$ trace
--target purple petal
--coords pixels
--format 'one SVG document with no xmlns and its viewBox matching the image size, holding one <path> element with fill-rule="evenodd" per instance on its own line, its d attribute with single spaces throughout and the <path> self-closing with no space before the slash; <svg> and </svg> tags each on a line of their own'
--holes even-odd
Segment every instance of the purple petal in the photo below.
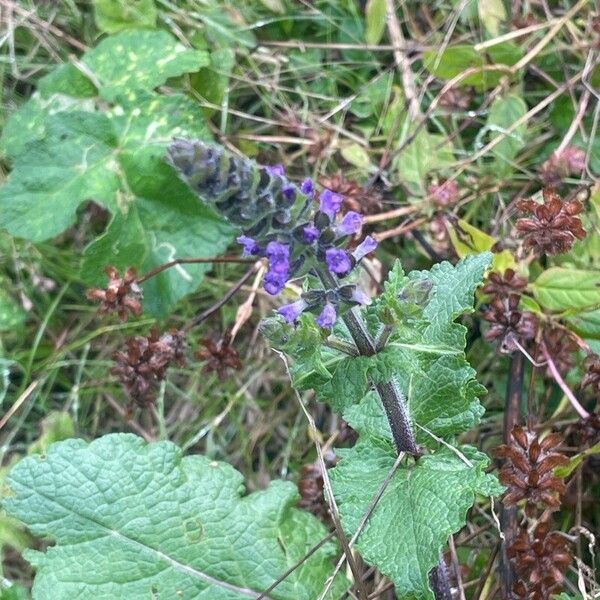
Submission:
<svg viewBox="0 0 600 600">
<path fill-rule="evenodd" d="M 328 269 L 332 273 L 343 275 L 351 271 L 352 265 L 350 258 L 345 250 L 334 248 L 330 248 L 325 252 L 325 257 Z"/>
<path fill-rule="evenodd" d="M 303 228 L 303 238 L 306 243 L 311 244 L 315 242 L 320 236 L 320 231 L 313 225 L 308 225 Z"/>
<path fill-rule="evenodd" d="M 282 187 L 282 192 L 286 199 L 292 201 L 295 197 L 296 193 L 296 189 L 294 185 L 290 184 L 287 184 Z"/>
<path fill-rule="evenodd" d="M 371 236 L 367 236 L 359 246 L 352 253 L 354 257 L 357 262 L 361 260 L 365 256 L 371 252 L 375 250 L 378 244 Z"/>
<path fill-rule="evenodd" d="M 299 299 L 299 300 L 293 303 L 285 305 L 280 307 L 277 311 L 289 324 L 297 320 L 300 315 L 308 305 L 303 299 Z"/>
<path fill-rule="evenodd" d="M 339 210 L 343 201 L 343 197 L 340 195 L 335 193 L 330 190 L 326 189 L 321 193 L 319 197 L 320 203 L 320 211 L 328 215 L 332 221 L 335 217 L 335 216 Z"/>
<path fill-rule="evenodd" d="M 327 329 L 331 329 L 335 323 L 337 317 L 335 307 L 330 303 L 326 303 L 322 311 L 318 317 L 316 321 L 319 326 Z"/>
<path fill-rule="evenodd" d="M 272 241 L 266 246 L 266 255 L 269 260 L 270 270 L 286 276 L 289 270 L 289 255 L 290 253 L 289 246 L 280 242 Z"/>
<path fill-rule="evenodd" d="M 313 181 L 309 178 L 305 178 L 307 179 L 304 179 L 300 187 L 301 192 L 304 194 L 309 196 L 313 194 L 314 190 L 314 185 Z"/>
<path fill-rule="evenodd" d="M 285 286 L 286 281 L 287 277 L 277 272 L 269 271 L 265 276 L 263 280 L 263 286 L 266 291 L 271 295 L 276 295 L 282 291 Z"/>
<path fill-rule="evenodd" d="M 361 214 L 353 211 L 348 211 L 344 216 L 342 220 L 336 227 L 336 233 L 343 236 L 350 235 L 357 233 L 361 230 L 363 218 Z"/>
<path fill-rule="evenodd" d="M 277 165 L 270 166 L 266 166 L 265 169 L 269 175 L 273 176 L 277 176 L 284 177 L 285 175 L 285 170 L 283 165 L 281 164 L 275 164 Z"/>
<path fill-rule="evenodd" d="M 256 255 L 260 254 L 260 247 L 254 239 L 244 235 L 242 235 L 238 237 L 237 236 L 236 241 L 243 246 L 243 255 L 245 256 Z"/>
</svg>

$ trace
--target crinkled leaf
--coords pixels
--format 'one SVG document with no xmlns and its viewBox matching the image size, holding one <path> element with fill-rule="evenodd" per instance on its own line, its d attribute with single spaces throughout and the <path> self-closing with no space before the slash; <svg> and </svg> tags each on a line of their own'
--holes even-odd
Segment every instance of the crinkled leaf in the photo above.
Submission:
<svg viewBox="0 0 600 600">
<path fill-rule="evenodd" d="M 168 442 L 148 444 L 134 435 L 112 434 L 88 444 L 79 439 L 53 444 L 45 455 L 26 458 L 14 467 L 7 478 L 8 494 L 4 501 L 7 511 L 24 521 L 35 534 L 56 539 L 56 545 L 43 552 L 30 551 L 25 554 L 35 567 L 34 597 L 39 600 L 112 600 L 116 598 L 181 598 L 187 600 L 244 600 L 256 598 L 327 535 L 326 528 L 311 515 L 295 508 L 297 493 L 292 482 L 275 481 L 267 489 L 244 496 L 243 476 L 228 465 L 200 456 L 183 457 L 180 449 Z M 332 570 L 332 559 L 337 551 L 332 544 L 326 544 L 283 580 L 267 597 L 276 600 L 312 600 L 318 596 Z M 343 578 L 338 578 L 327 598 L 340 598 L 346 586 Z"/>
<path fill-rule="evenodd" d="M 466 328 L 454 320 L 460 315 L 472 310 L 474 293 L 491 261 L 491 253 L 467 256 L 455 266 L 445 262 L 434 266 L 431 271 L 414 272 L 405 278 L 399 263 L 392 270 L 381 299 L 368 309 L 370 315 L 383 312 L 388 302 L 395 310 L 408 315 L 407 319 L 398 323 L 385 349 L 372 356 L 352 357 L 330 348 L 322 349 L 320 357 L 331 377 L 325 381 L 317 376 L 306 361 L 296 362 L 296 353 L 289 351 L 294 360 L 294 385 L 303 388 L 315 388 L 318 401 L 326 402 L 349 421 L 356 412 L 350 408 L 361 402 L 357 411 L 367 410 L 373 413 L 380 412 L 375 421 L 381 426 L 384 416 L 379 401 L 367 394 L 372 382 L 385 382 L 393 378 L 406 398 L 408 413 L 413 422 L 437 435 L 446 436 L 465 431 L 477 423 L 483 411 L 478 398 L 486 389 L 475 380 L 476 373 L 465 358 Z M 402 298 L 408 284 L 422 284 L 428 283 L 428 293 L 421 307 Z M 415 432 L 420 442 L 429 445 L 435 444 L 433 438 L 418 427 Z M 336 334 L 343 338 L 344 332 L 340 329 Z M 410 310 L 401 308 L 408 302 Z"/>
<path fill-rule="evenodd" d="M 468 466 L 458 455 L 445 448 L 421 458 L 416 464 L 401 466 L 393 476 L 357 540 L 356 547 L 367 562 L 375 565 L 395 583 L 397 597 L 401 600 L 433 600 L 434 596 L 429 587 L 428 574 L 438 562 L 440 553 L 449 536 L 464 525 L 467 512 L 472 505 L 476 494 L 490 494 L 502 492 L 493 475 L 486 475 L 483 471 L 488 462 L 488 458 L 471 447 L 461 447 L 460 451 L 472 466 Z M 397 458 L 391 442 L 366 436 L 363 431 L 355 447 L 338 451 L 342 460 L 329 472 L 343 527 L 348 536 L 354 535 L 373 500 L 378 494 Z"/>
<path fill-rule="evenodd" d="M 187 48 L 166 31 L 136 30 L 129 30 L 106 38 L 83 56 L 82 61 L 89 69 L 98 85 L 101 96 L 107 100 L 112 101 L 119 95 L 132 91 L 143 90 L 149 91 L 166 82 L 169 78 L 196 71 L 210 63 L 207 52 Z"/>
</svg>

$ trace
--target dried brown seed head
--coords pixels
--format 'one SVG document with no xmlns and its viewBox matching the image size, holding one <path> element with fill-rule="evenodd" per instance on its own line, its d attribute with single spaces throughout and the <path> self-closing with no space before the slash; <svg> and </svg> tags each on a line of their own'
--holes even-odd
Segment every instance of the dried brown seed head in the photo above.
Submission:
<svg viewBox="0 0 600 600">
<path fill-rule="evenodd" d="M 522 212 L 530 213 L 528 217 L 518 219 L 516 225 L 517 231 L 524 241 L 525 248 L 529 248 L 539 255 L 552 255 L 569 251 L 577 239 L 582 239 L 587 235 L 578 216 L 583 210 L 583 204 L 577 200 L 564 203 L 552 188 L 543 188 L 543 203 L 538 203 L 530 199 L 521 201 L 516 205 Z"/>
<path fill-rule="evenodd" d="M 515 294 L 521 294 L 527 286 L 527 279 L 519 275 L 512 269 L 508 267 L 503 274 L 496 272 L 492 272 L 488 277 L 487 281 L 481 291 L 490 296 L 497 296 L 503 298 Z"/>
<path fill-rule="evenodd" d="M 225 380 L 229 369 L 240 370 L 243 366 L 236 349 L 231 344 L 230 335 L 226 334 L 216 341 L 209 338 L 204 338 L 199 341 L 202 348 L 197 351 L 194 356 L 205 363 L 203 368 L 203 372 L 208 373 L 216 372 L 221 382 Z"/>
<path fill-rule="evenodd" d="M 529 341 L 535 338 L 538 326 L 538 320 L 534 314 L 526 311 L 522 312 L 518 310 L 519 295 L 513 293 L 507 297 L 496 297 L 490 302 L 489 309 L 482 314 L 483 319 L 492 324 L 484 336 L 489 341 L 499 340 L 501 344 L 501 351 L 509 353 L 518 349 L 519 345 L 523 346 Z"/>
<path fill-rule="evenodd" d="M 106 289 L 92 288 L 86 291 L 87 298 L 100 303 L 99 313 L 117 313 L 119 317 L 122 321 L 126 321 L 129 313 L 138 316 L 142 313 L 142 306 L 141 304 L 142 292 L 136 280 L 136 271 L 130 266 L 122 277 L 120 276 L 118 270 L 114 267 L 110 266 L 105 269 L 109 279 Z"/>
</svg>

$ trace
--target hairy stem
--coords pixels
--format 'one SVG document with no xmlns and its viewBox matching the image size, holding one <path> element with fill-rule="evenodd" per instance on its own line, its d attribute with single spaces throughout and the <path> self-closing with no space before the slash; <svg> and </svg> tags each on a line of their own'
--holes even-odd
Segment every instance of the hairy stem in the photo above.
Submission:
<svg viewBox="0 0 600 600">
<path fill-rule="evenodd" d="M 383 383 L 375 384 L 375 388 L 383 404 L 393 437 L 395 448 L 398 453 L 405 452 L 418 459 L 419 453 L 414 434 L 412 430 L 406 409 L 404 396 L 394 381 Z M 360 355 L 372 357 L 378 350 L 358 309 L 354 308 L 343 315 L 344 322 L 347 327 Z M 429 579 L 436 600 L 452 600 L 448 573 L 442 557 L 437 566 L 431 571 Z M 326 269 L 318 269 L 318 275 L 325 287 L 329 289 L 337 287 L 337 281 Z"/>
</svg>

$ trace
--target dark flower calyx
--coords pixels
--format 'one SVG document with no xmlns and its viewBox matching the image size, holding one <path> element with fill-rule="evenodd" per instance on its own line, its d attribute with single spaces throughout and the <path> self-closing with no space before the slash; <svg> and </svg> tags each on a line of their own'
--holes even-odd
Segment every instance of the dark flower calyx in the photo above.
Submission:
<svg viewBox="0 0 600 600">
<path fill-rule="evenodd" d="M 560 434 L 549 434 L 540 441 L 536 433 L 515 425 L 511 433 L 512 444 L 499 446 L 494 454 L 498 457 L 506 460 L 499 473 L 499 479 L 508 488 L 503 500 L 506 506 L 515 505 L 522 501 L 526 502 L 527 513 L 532 516 L 536 511 L 539 504 L 556 509 L 560 504 L 560 497 L 566 489 L 562 479 L 556 476 L 553 471 L 557 466 L 566 465 L 569 461 L 567 457 L 554 450 L 562 441 Z"/>
</svg>

